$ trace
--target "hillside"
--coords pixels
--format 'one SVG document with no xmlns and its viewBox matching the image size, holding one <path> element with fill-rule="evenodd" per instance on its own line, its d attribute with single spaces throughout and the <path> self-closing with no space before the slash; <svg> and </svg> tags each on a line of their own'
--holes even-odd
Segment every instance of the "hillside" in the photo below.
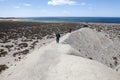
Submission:
<svg viewBox="0 0 120 80">
<path fill-rule="evenodd" d="M 71 54 L 73 55 L 82 56 L 82 57 L 90 59 L 95 60 L 104 64 L 108 66 L 109 67 L 114 68 L 118 65 L 120 64 L 120 43 L 119 39 L 113 39 L 115 40 L 110 39 L 109 35 L 103 32 L 98 32 L 95 30 L 94 30 L 87 28 L 83 28 L 79 30 L 74 32 L 65 40 L 64 41 L 63 43 L 71 45 L 73 48 L 80 52 L 79 54 Z"/>
<path fill-rule="evenodd" d="M 22 60 L 14 66 L 11 67 L 4 72 L 0 75 L 1 80 L 119 80 L 120 78 L 119 74 L 114 70 L 111 68 L 117 67 L 115 66 L 119 65 L 119 54 L 120 52 L 119 42 L 118 40 L 114 41 L 110 39 L 108 35 L 102 32 L 98 32 L 94 30 L 87 28 L 82 28 L 82 29 L 69 33 L 62 37 L 60 43 L 58 44 L 57 45 L 55 41 L 53 42 L 43 46 L 38 49 L 36 49 L 30 54 L 29 54 Z M 116 65 L 113 63 L 117 62 L 117 64 Z"/>
</svg>

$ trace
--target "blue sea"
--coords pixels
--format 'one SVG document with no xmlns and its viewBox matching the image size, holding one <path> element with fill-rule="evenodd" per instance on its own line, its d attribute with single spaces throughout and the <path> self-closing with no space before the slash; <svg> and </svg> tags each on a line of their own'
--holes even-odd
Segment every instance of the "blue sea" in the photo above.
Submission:
<svg viewBox="0 0 120 80">
<path fill-rule="evenodd" d="M 120 17 L 32 17 L 30 18 L 24 18 L 24 21 L 31 22 L 52 22 L 50 23 L 55 22 L 80 22 L 93 23 L 120 23 Z"/>
</svg>

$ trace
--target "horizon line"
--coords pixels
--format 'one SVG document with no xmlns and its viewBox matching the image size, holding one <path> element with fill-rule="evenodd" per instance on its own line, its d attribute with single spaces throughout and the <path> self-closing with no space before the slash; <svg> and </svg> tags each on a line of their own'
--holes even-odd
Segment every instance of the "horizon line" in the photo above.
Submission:
<svg viewBox="0 0 120 80">
<path fill-rule="evenodd" d="M 120 16 L 117 17 L 117 16 L 112 17 L 114 16 L 28 16 L 30 17 L 0 17 L 1 18 L 40 18 L 38 17 L 45 18 L 50 17 L 50 18 L 54 17 L 52 18 L 56 17 L 60 17 L 58 18 L 62 17 L 60 18 L 65 17 L 67 18 L 68 17 L 70 18 L 71 17 L 83 17 L 87 18 L 91 17 L 89 18 L 94 17 L 103 18 L 101 17 L 105 18 L 103 17 L 114 18 L 120 18 Z"/>
</svg>

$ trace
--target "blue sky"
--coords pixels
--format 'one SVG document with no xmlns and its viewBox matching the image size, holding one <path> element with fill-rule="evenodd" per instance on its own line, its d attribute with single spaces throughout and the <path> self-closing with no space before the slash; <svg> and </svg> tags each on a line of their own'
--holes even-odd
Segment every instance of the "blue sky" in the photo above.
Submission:
<svg viewBox="0 0 120 80">
<path fill-rule="evenodd" d="M 82 17 L 120 17 L 120 0 L 0 0 L 0 17 L 37 17 L 60 16 L 72 16 L 79 17 L 77 16 Z"/>
</svg>

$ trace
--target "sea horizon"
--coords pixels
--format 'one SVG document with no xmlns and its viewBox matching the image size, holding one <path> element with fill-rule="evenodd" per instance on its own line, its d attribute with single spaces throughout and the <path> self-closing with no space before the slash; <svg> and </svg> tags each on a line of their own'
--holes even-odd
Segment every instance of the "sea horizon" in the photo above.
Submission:
<svg viewBox="0 0 120 80">
<path fill-rule="evenodd" d="M 79 22 L 92 23 L 120 23 L 120 17 L 0 17 L 0 19 L 22 19 L 22 21 L 29 22 L 51 22 L 49 23 L 54 22 L 52 23 L 57 22 Z"/>
</svg>

